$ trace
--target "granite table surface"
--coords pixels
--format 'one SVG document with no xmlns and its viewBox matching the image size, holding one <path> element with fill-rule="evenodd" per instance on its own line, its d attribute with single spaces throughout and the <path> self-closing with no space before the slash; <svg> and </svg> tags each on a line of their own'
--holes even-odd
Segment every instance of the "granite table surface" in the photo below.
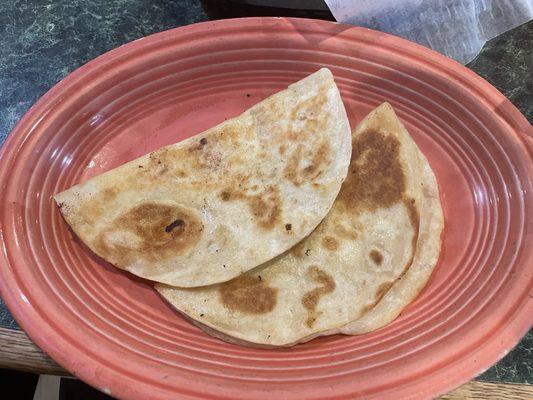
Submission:
<svg viewBox="0 0 533 400">
<path fill-rule="evenodd" d="M 75 69 L 101 54 L 118 46 L 138 38 L 175 27 L 209 20 L 199 0 L 3 0 L 0 5 L 0 146 L 16 123 L 34 102 L 55 84 Z M 488 42 L 476 59 L 467 66 L 491 83 L 510 99 L 531 122 L 533 117 L 533 20 Z M 476 379 L 484 381 L 533 384 L 533 333 L 531 330 L 512 351 L 499 362 Z M 0 327 L 16 330 L 20 329 L 0 298 Z"/>
</svg>

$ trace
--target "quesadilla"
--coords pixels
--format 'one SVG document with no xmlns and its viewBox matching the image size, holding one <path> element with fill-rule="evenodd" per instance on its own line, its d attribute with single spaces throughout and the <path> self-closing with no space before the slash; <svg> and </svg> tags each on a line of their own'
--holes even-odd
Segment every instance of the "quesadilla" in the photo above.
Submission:
<svg viewBox="0 0 533 400">
<path fill-rule="evenodd" d="M 203 288 L 181 289 L 165 285 L 156 285 L 156 289 L 169 303 L 208 333 L 230 342 L 257 347 L 289 346 L 322 335 L 341 333 L 355 334 L 374 330 L 393 320 L 424 286 L 438 258 L 443 220 L 435 177 L 428 163 L 388 103 L 384 103 L 368 115 L 353 132 L 352 153 L 348 175 L 330 212 L 312 234 L 282 255 L 228 282 Z"/>
<path fill-rule="evenodd" d="M 117 267 L 147 279 L 179 287 L 193 287 L 227 281 L 279 255 L 307 236 L 328 213 L 346 176 L 351 152 L 350 128 L 341 98 L 330 71 L 322 68 L 317 72 L 262 101 L 242 114 L 184 141 L 159 149 L 55 195 L 55 199 L 66 221 L 82 241 L 94 252 Z"/>
</svg>

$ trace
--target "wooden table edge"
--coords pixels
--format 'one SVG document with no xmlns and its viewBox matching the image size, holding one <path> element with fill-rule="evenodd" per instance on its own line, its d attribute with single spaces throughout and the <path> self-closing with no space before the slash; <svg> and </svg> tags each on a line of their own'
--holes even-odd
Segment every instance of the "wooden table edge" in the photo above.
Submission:
<svg viewBox="0 0 533 400">
<path fill-rule="evenodd" d="M 71 376 L 68 372 L 57 364 L 35 344 L 31 340 L 24 331 L 16 329 L 8 329 L 0 326 L 0 368 L 10 369 L 41 374 Z"/>
<path fill-rule="evenodd" d="M 33 343 L 23 331 L 16 329 L 9 329 L 0 327 L 0 368 L 4 368 L 42 374 L 68 376 L 72 375 L 57 364 L 37 346 Z M 472 381 L 463 385 L 447 394 L 440 397 L 439 400 L 480 399 L 495 399 L 529 400 L 533 399 L 533 385 L 524 384 L 498 383 Z"/>
</svg>

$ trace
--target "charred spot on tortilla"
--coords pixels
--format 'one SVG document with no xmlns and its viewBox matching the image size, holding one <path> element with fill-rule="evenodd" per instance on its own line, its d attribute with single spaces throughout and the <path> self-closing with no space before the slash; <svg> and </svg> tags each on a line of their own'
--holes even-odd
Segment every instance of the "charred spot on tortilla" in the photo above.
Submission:
<svg viewBox="0 0 533 400">
<path fill-rule="evenodd" d="M 383 260 L 383 255 L 378 251 L 374 249 L 372 250 L 371 250 L 369 254 L 374 263 L 380 266 Z"/>
<path fill-rule="evenodd" d="M 177 219 L 172 222 L 172 223 L 165 227 L 165 232 L 169 233 L 175 228 L 184 224 L 184 221 L 181 219 Z"/>
</svg>

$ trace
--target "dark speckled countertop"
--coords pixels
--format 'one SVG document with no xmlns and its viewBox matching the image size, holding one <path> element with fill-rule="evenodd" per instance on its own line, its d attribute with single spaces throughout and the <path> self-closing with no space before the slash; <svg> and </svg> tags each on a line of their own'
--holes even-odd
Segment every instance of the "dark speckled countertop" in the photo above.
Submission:
<svg viewBox="0 0 533 400">
<path fill-rule="evenodd" d="M 0 39 L 0 146 L 15 124 L 34 102 L 55 84 L 73 70 L 99 55 L 120 45 L 141 37 L 175 27 L 208 20 L 199 0 L 5 0 L 0 3 L 0 28 L 2 32 Z M 478 57 L 467 66 L 491 83 L 507 96 L 524 114 L 531 123 L 533 119 L 533 22 L 529 22 L 488 42 Z M 503 359 L 476 379 L 487 381 L 523 383 L 533 384 L 533 333 L 531 332 Z M 0 299 L 0 327 L 19 329 L 16 323 Z"/>
</svg>

